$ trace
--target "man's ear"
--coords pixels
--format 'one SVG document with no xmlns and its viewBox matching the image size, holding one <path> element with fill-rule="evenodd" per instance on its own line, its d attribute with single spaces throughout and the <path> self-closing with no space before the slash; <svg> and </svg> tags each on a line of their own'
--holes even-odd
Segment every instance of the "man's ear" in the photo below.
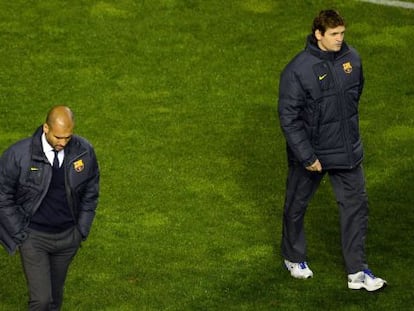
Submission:
<svg viewBox="0 0 414 311">
<path fill-rule="evenodd" d="M 320 30 L 316 29 L 318 30 L 315 30 L 315 34 L 314 32 L 315 37 L 318 41 L 322 39 L 323 36 Z"/>
<path fill-rule="evenodd" d="M 43 132 L 47 134 L 49 131 L 49 127 L 47 123 L 44 123 L 43 126 Z"/>
</svg>

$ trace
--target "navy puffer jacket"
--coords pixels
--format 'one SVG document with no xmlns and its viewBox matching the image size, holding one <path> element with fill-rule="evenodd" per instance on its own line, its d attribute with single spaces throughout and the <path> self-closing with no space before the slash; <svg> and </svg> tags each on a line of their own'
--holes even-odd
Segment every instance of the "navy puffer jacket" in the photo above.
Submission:
<svg viewBox="0 0 414 311">
<path fill-rule="evenodd" d="M 52 176 L 52 168 L 43 151 L 41 143 L 42 127 L 39 127 L 32 137 L 19 141 L 6 150 L 0 158 L 0 242 L 9 253 L 14 253 L 17 248 L 27 237 L 27 229 L 31 219 L 41 203 L 47 192 Z M 70 208 L 76 225 L 83 238 L 87 238 L 94 218 L 99 196 L 99 169 L 95 153 L 90 143 L 81 137 L 74 135 L 65 148 L 65 159 L 63 163 L 65 172 L 65 179 L 67 199 Z"/>
<path fill-rule="evenodd" d="M 278 109 L 281 127 L 287 142 L 288 160 L 290 164 L 299 163 L 305 167 L 311 165 L 316 159 L 320 161 L 324 170 L 333 169 L 350 169 L 360 164 L 363 157 L 363 149 L 359 131 L 358 105 L 364 82 L 361 60 L 356 51 L 344 43 L 339 52 L 325 52 L 319 49 L 313 37 L 309 35 L 305 50 L 299 53 L 286 67 L 283 71 L 280 78 Z"/>
</svg>

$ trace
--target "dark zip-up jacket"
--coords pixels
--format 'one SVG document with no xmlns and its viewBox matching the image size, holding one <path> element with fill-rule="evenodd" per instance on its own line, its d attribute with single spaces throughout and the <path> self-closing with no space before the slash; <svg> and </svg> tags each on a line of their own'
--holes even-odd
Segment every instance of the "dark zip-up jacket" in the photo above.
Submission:
<svg viewBox="0 0 414 311">
<path fill-rule="evenodd" d="M 0 242 L 11 255 L 27 237 L 27 229 L 32 217 L 39 207 L 48 190 L 52 175 L 52 168 L 42 149 L 41 136 L 43 131 L 40 126 L 31 138 L 24 139 L 16 143 L 4 152 L 0 160 Z M 65 153 L 64 166 L 67 201 L 71 210 L 75 223 L 84 240 L 87 238 L 94 218 L 99 196 L 99 170 L 95 152 L 89 142 L 78 136 L 74 135 L 65 147 Z"/>
<path fill-rule="evenodd" d="M 363 158 L 363 148 L 359 131 L 359 125 L 358 106 L 364 83 L 361 60 L 356 51 L 344 42 L 339 52 L 327 52 L 320 50 L 312 36 L 309 36 L 305 50 L 299 53 L 286 67 L 281 74 L 280 80 L 278 109 L 281 128 L 285 136 L 287 143 L 288 160 L 290 164 L 299 163 L 305 167 L 310 165 L 319 159 L 324 170 L 335 169 L 350 169 L 360 164 Z"/>
</svg>

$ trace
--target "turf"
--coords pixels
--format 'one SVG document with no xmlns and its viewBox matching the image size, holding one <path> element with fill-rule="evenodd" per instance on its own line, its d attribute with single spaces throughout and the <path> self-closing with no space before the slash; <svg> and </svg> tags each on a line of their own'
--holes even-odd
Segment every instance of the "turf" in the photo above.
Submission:
<svg viewBox="0 0 414 311">
<path fill-rule="evenodd" d="M 414 32 L 414 11 L 353 1 L 190 0 L 22 1 L 0 1 L 0 151 L 17 140 L 30 135 L 43 121 L 49 106 L 63 102 L 71 106 L 76 115 L 76 132 L 92 141 L 99 157 L 102 179 L 100 204 L 91 234 L 73 262 L 66 284 L 64 310 L 395 310 L 410 310 L 414 302 L 414 282 L 409 268 L 413 265 L 412 229 L 414 222 L 412 207 L 414 114 L 413 59 L 410 39 Z M 312 20 L 319 10 L 332 6 L 340 10 L 348 22 L 346 38 L 362 55 L 366 78 L 366 87 L 361 102 L 361 127 L 366 153 L 364 165 L 371 208 L 367 256 L 373 271 L 388 280 L 389 286 L 381 293 L 348 291 L 340 250 L 337 210 L 328 179 L 324 182 L 311 204 L 306 220 L 310 264 L 315 274 L 314 279 L 303 281 L 293 280 L 282 267 L 279 249 L 286 169 L 285 143 L 280 130 L 276 112 L 279 74 L 286 63 L 302 48 Z M 27 298 L 19 257 L 0 252 L 0 310 L 25 310 Z"/>
</svg>

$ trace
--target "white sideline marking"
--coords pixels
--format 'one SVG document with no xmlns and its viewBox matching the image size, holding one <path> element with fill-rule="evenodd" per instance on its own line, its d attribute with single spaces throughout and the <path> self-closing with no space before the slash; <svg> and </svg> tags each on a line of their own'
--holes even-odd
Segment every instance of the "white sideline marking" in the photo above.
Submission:
<svg viewBox="0 0 414 311">
<path fill-rule="evenodd" d="M 397 7 L 410 9 L 414 9 L 414 3 L 407 2 L 401 1 L 383 0 L 359 0 L 362 2 L 369 2 L 371 3 L 383 5 Z"/>
</svg>

